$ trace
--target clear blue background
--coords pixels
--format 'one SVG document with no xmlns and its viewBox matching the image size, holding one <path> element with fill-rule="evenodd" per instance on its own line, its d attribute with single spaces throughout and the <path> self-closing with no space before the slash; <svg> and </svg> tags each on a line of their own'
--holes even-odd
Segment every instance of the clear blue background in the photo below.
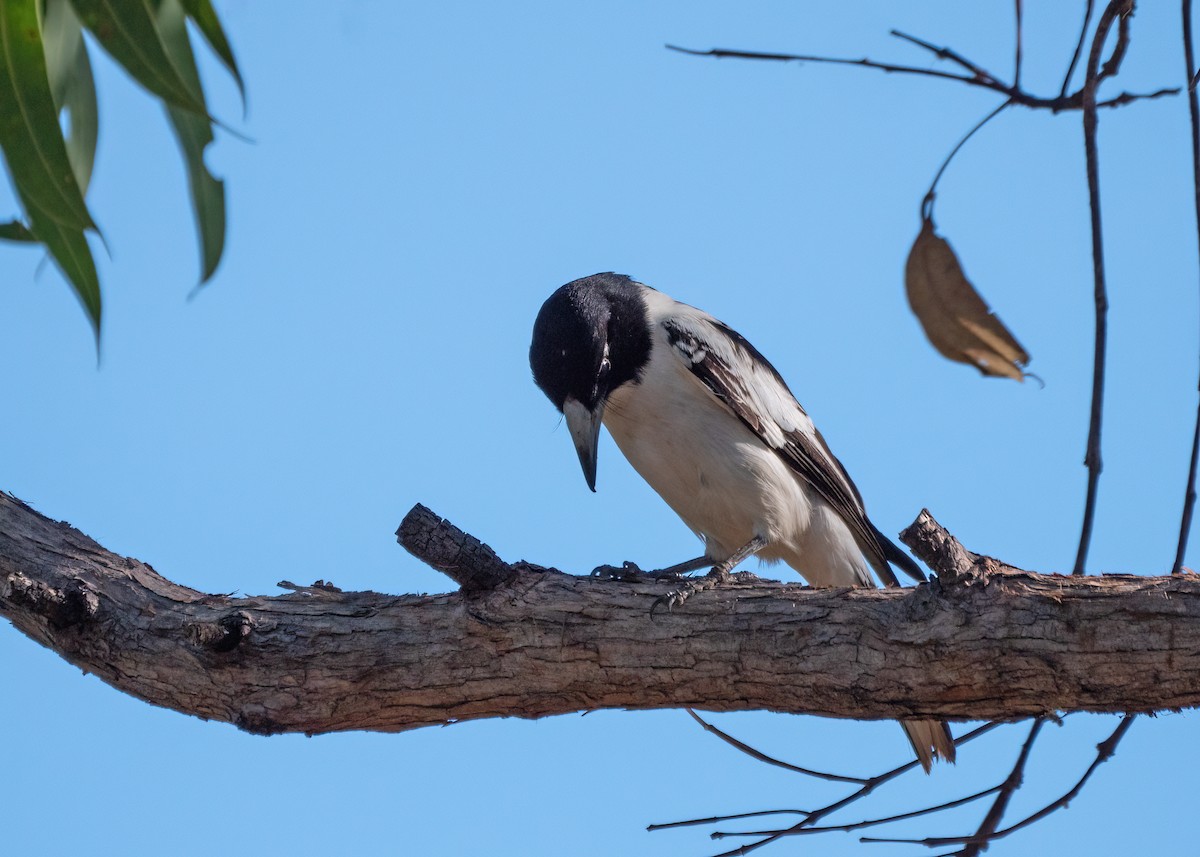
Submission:
<svg viewBox="0 0 1200 857">
<path fill-rule="evenodd" d="M 1000 97 L 950 83 L 852 68 L 694 59 L 663 50 L 664 42 L 887 59 L 933 66 L 933 58 L 888 36 L 891 26 L 955 47 L 1006 78 L 1012 66 L 1011 3 L 776 3 L 219 3 L 250 89 L 245 123 L 232 84 L 210 60 L 204 66 L 216 114 L 254 139 L 250 145 L 222 134 L 209 161 L 228 180 L 229 244 L 218 278 L 189 301 L 198 264 L 182 169 L 161 110 L 106 60 L 98 63 L 103 129 L 91 201 L 108 243 L 101 367 L 77 302 L 36 251 L 0 247 L 0 487 L 182 583 L 210 592 L 272 593 L 281 578 L 390 592 L 444 591 L 450 584 L 398 548 L 392 533 L 413 502 L 425 502 L 501 553 L 578 572 L 630 557 L 649 567 L 695 555 L 694 538 L 604 440 L 597 495 L 587 492 L 564 426 L 528 378 L 527 339 L 539 303 L 560 283 L 604 269 L 628 273 L 728 321 L 774 360 L 855 478 L 878 525 L 895 533 L 927 506 L 969 547 L 1041 571 L 1069 571 L 1082 509 L 1092 327 L 1090 250 L 1079 116 L 1011 110 L 970 142 L 943 179 L 937 217 L 972 279 L 1028 349 L 1047 387 L 983 379 L 933 352 L 906 307 L 901 276 L 925 187 L 950 146 Z M 842 792 L 756 764 L 701 732 L 683 712 L 602 712 L 530 722 L 493 720 L 405 734 L 257 737 L 145 705 L 103 685 L 8 628 L 0 629 L 1 802 L 7 854 L 207 854 L 230 847 L 271 854 L 712 854 L 738 842 L 709 843 L 705 829 L 645 834 L 646 823 L 757 809 L 813 806 Z M 1197 389 L 1197 268 L 1186 103 L 1176 97 L 1102 114 L 1100 148 L 1113 320 L 1104 473 L 1090 571 L 1164 572 L 1172 561 Z M 1142 720 L 1072 808 L 993 848 L 996 853 L 1184 853 L 1197 841 L 1195 715 Z M 869 774 L 904 760 L 908 749 L 898 727 L 751 713 L 715 718 L 740 737 L 801 764 Z M 1025 731 L 1016 726 L 963 749 L 958 766 L 901 782 L 844 820 L 939 802 L 1001 780 Z M 1067 789 L 1116 720 L 1078 716 L 1042 738 L 1013 818 Z M 1105 94 L 1179 84 L 1184 74 L 1175 3 L 1140 8 L 1124 73 Z M 1027 8 L 1025 83 L 1035 92 L 1057 93 L 1083 3 L 1036 3 Z M 785 842 L 764 853 L 926 853 L 913 846 L 860 846 L 854 834 Z M 915 835 L 971 832 L 983 807 L 903 828 Z"/>
</svg>

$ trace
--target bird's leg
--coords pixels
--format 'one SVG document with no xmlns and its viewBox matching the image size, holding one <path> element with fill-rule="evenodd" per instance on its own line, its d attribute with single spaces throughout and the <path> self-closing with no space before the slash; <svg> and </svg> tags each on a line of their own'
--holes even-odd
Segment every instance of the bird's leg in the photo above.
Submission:
<svg viewBox="0 0 1200 857">
<path fill-rule="evenodd" d="M 591 571 L 591 575 L 608 579 L 632 582 L 650 582 L 665 579 L 676 579 L 689 572 L 712 566 L 715 562 L 705 555 L 654 571 L 644 571 L 635 563 L 627 561 L 620 566 L 602 565 Z"/>
<path fill-rule="evenodd" d="M 760 551 L 768 545 L 767 538 L 757 534 L 752 540 L 725 559 L 715 564 L 709 573 L 702 579 L 689 583 L 658 598 L 651 607 L 651 616 L 658 607 L 665 606 L 668 611 L 683 604 L 692 595 L 726 583 L 730 580 L 732 570 L 744 560 Z"/>
</svg>

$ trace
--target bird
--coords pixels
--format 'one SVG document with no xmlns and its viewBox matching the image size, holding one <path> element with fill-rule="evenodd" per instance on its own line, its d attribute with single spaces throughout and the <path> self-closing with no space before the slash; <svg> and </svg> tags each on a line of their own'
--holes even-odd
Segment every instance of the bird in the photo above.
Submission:
<svg viewBox="0 0 1200 857">
<path fill-rule="evenodd" d="M 727 581 L 733 568 L 752 555 L 766 562 L 783 561 L 814 587 L 873 587 L 872 570 L 886 587 L 899 586 L 892 565 L 918 581 L 926 579 L 917 564 L 870 522 L 859 490 L 776 369 L 748 340 L 713 316 L 624 275 L 608 272 L 573 280 L 557 289 L 543 304 L 535 320 L 529 356 L 534 382 L 564 417 L 589 489 L 596 491 L 599 430 L 603 424 L 630 464 L 704 544 L 704 554 L 653 574 L 672 576 L 712 566 L 706 580 L 670 595 L 675 605 L 692 592 Z M 955 744 L 946 723 L 937 720 L 907 719 L 900 721 L 925 772 L 935 758 L 954 762 Z"/>
</svg>

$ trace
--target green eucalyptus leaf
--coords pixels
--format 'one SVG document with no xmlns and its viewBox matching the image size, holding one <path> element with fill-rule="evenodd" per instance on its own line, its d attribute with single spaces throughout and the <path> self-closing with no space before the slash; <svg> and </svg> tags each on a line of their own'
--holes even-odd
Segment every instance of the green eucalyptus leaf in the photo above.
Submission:
<svg viewBox="0 0 1200 857">
<path fill-rule="evenodd" d="M 234 78 L 244 103 L 245 99 L 245 85 L 230 45 L 217 15 L 209 0 L 181 0 L 185 13 L 191 18 L 210 46 Z"/>
<path fill-rule="evenodd" d="M 5 60 L 0 66 L 0 146 L 3 150 L 15 184 L 23 199 L 37 207 L 41 217 L 78 231 L 94 226 L 68 156 L 48 78 L 36 0 L 3 0 L 0 4 L 0 54 Z"/>
<path fill-rule="evenodd" d="M 18 187 L 18 191 L 23 205 L 30 218 L 30 230 L 36 239 L 46 246 L 55 262 L 74 290 L 87 315 L 98 344 L 101 319 L 101 297 L 99 280 L 93 257 L 83 229 L 64 224 L 49 217 Z"/>
<path fill-rule="evenodd" d="M 78 17 L 109 54 L 121 64 L 139 83 L 171 105 L 207 117 L 201 93 L 182 78 L 168 57 L 156 20 L 154 5 L 150 0 L 71 0 Z"/>
<path fill-rule="evenodd" d="M 225 207 L 224 184 L 209 172 L 204 161 L 204 150 L 214 139 L 210 122 L 205 117 L 167 105 L 167 111 L 186 163 L 194 212 L 201 245 L 202 263 L 202 283 L 208 280 L 216 270 L 222 255 L 225 236 Z M 170 60 L 185 81 L 199 89 L 200 83 L 190 42 L 187 32 L 185 11 L 179 0 L 161 0 L 158 11 L 158 26 Z"/>
<path fill-rule="evenodd" d="M 82 34 L 82 27 L 68 0 L 46 0 L 43 21 L 43 35 L 48 75 L 54 99 L 60 113 L 65 111 L 68 118 L 67 153 L 80 188 L 86 194 L 95 160 L 99 120 L 95 86 L 90 60 Z"/>
<path fill-rule="evenodd" d="M 24 223 L 18 220 L 14 220 L 7 223 L 0 224 L 0 239 L 22 243 L 36 242 L 37 240 Z"/>
</svg>

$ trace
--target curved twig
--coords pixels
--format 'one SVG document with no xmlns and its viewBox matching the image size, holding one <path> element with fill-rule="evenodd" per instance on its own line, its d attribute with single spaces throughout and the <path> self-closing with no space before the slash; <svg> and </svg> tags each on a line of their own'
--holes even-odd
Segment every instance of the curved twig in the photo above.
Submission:
<svg viewBox="0 0 1200 857">
<path fill-rule="evenodd" d="M 765 754 L 737 739 L 715 726 L 707 722 L 698 716 L 690 707 L 687 712 L 705 731 L 716 736 L 726 743 L 758 761 L 796 773 L 829 781 L 850 783 L 862 785 L 868 782 L 868 778 L 849 776 L 817 771 L 781 761 Z"/>
<path fill-rule="evenodd" d="M 1189 537 L 1197 495 L 1196 486 L 1198 463 L 1200 456 L 1200 397 L 1198 397 L 1197 411 L 1193 434 L 1188 473 L 1176 552 L 1172 568 L 1172 574 L 1181 574 Z M 1194 86 L 1189 86 L 1187 95 L 1190 123 L 1190 137 L 1193 172 L 1193 197 L 1198 235 L 1198 250 L 1200 250 L 1200 106 Z M 1185 76 L 1190 77 L 1195 69 L 1195 61 L 1192 22 L 1192 0 L 1182 0 L 1182 28 L 1185 64 Z"/>
<path fill-rule="evenodd" d="M 1023 52 L 1023 5 L 1022 0 L 1015 0 L 1015 53 L 1013 87 L 1019 89 L 1021 86 L 1021 79 Z"/>
<path fill-rule="evenodd" d="M 1060 90 L 1060 97 L 1065 97 L 1070 87 L 1070 82 L 1082 53 L 1083 47 L 1085 43 L 1094 9 L 1094 0 L 1086 0 L 1084 19 L 1078 40 Z"/>
<path fill-rule="evenodd" d="M 1084 512 L 1073 574 L 1083 576 L 1091 540 L 1098 494 L 1099 479 L 1102 471 L 1101 438 L 1106 366 L 1108 297 L 1105 274 L 1100 202 L 1097 133 L 1098 120 L 1096 94 L 1101 77 L 1100 58 L 1105 41 L 1113 23 L 1119 18 L 1122 22 L 1117 45 L 1105 68 L 1112 66 L 1114 70 L 1124 55 L 1128 37 L 1126 17 L 1131 10 L 1131 0 L 1111 0 L 1101 15 L 1089 54 L 1084 85 L 1081 91 L 1083 95 L 1083 125 L 1092 243 L 1094 283 L 1093 293 L 1095 322 L 1092 394 L 1088 436 L 1084 461 L 1088 474 Z"/>
<path fill-rule="evenodd" d="M 978 122 L 962 137 L 945 158 L 937 171 L 921 204 L 921 219 L 931 219 L 933 215 L 933 208 L 936 195 L 936 187 L 942 176 L 952 160 L 974 134 L 1013 103 L 1011 99 L 1005 101 L 985 116 Z"/>
</svg>

